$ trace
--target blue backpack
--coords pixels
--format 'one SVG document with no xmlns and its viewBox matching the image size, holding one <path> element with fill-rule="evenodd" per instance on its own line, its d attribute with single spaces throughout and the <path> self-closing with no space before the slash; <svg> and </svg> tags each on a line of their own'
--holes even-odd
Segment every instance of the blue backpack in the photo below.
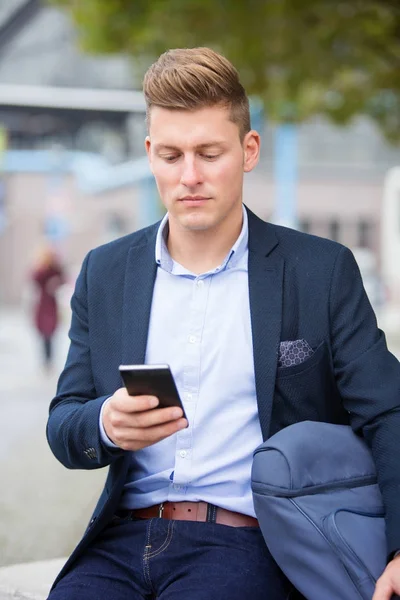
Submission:
<svg viewBox="0 0 400 600">
<path fill-rule="evenodd" d="M 375 465 L 368 447 L 348 426 L 306 421 L 295 424 L 279 431 L 255 450 L 252 471 L 252 487 L 255 511 L 266 543 L 274 559 L 295 587 L 309 600 L 371 600 L 377 579 L 385 569 L 387 556 L 383 501 L 377 484 Z"/>
</svg>

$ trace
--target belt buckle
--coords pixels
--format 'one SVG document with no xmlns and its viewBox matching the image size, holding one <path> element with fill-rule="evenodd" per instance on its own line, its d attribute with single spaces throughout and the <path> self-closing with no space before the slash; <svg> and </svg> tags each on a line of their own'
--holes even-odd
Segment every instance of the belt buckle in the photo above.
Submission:
<svg viewBox="0 0 400 600">
<path fill-rule="evenodd" d="M 158 518 L 162 518 L 164 509 L 164 503 L 162 503 L 159 505 L 158 512 Z"/>
</svg>

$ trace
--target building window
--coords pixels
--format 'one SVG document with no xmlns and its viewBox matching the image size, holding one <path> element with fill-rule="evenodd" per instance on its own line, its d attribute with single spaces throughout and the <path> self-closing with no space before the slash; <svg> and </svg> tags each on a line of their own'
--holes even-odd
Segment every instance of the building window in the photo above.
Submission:
<svg viewBox="0 0 400 600">
<path fill-rule="evenodd" d="M 340 224 L 338 220 L 335 219 L 329 222 L 329 231 L 328 236 L 331 240 L 335 241 L 339 241 L 340 229 Z"/>
<path fill-rule="evenodd" d="M 306 219 L 302 218 L 304 219 L 299 219 L 298 226 L 299 231 L 306 233 L 310 233 L 311 229 L 311 221 L 308 219 Z"/>
<path fill-rule="evenodd" d="M 369 222 L 364 220 L 360 220 L 357 225 L 358 235 L 358 246 L 362 248 L 372 248 L 371 232 L 372 234 L 372 224 Z"/>
</svg>

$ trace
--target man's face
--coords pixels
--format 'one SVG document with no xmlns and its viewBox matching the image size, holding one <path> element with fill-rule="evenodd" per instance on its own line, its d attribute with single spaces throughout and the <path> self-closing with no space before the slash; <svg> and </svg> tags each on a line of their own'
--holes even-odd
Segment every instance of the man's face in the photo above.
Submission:
<svg viewBox="0 0 400 600">
<path fill-rule="evenodd" d="M 258 163 L 259 137 L 256 132 L 249 132 L 241 143 L 238 125 L 230 121 L 228 109 L 219 105 L 194 111 L 172 110 L 156 107 L 151 108 L 149 136 L 146 140 L 146 148 L 162 201 L 168 211 L 171 224 L 177 228 L 194 231 L 211 229 L 230 219 L 234 222 L 240 219 L 242 197 L 243 173 L 252 169 Z"/>
</svg>

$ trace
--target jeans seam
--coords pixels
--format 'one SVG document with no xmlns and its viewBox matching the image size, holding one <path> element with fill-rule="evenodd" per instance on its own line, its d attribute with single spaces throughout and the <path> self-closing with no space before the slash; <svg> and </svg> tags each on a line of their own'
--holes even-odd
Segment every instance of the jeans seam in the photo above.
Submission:
<svg viewBox="0 0 400 600">
<path fill-rule="evenodd" d="M 150 519 L 148 523 L 147 529 L 147 533 L 146 542 L 143 554 L 143 570 L 144 578 L 146 582 L 154 592 L 154 588 L 151 579 L 149 565 L 149 550 L 151 547 L 150 541 L 151 531 L 152 519 Z"/>
<path fill-rule="evenodd" d="M 173 531 L 175 522 L 174 520 L 170 520 L 168 524 L 168 527 L 167 536 L 165 540 L 158 550 L 153 553 L 148 552 L 148 559 L 153 558 L 158 555 L 160 554 L 167 549 L 170 544 L 172 540 Z"/>
</svg>

